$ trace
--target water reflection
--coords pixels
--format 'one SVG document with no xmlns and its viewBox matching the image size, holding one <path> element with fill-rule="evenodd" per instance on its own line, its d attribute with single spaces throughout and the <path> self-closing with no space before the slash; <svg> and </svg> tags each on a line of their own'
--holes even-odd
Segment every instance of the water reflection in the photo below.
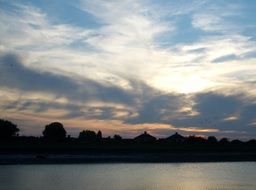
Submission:
<svg viewBox="0 0 256 190">
<path fill-rule="evenodd" d="M 0 166 L 0 179 L 1 189 L 8 190 L 56 190 L 103 190 L 178 190 L 244 190 L 256 190 L 255 176 L 256 172 L 256 163 L 202 163 L 180 164 L 107 164 L 61 165 L 30 165 Z"/>
</svg>

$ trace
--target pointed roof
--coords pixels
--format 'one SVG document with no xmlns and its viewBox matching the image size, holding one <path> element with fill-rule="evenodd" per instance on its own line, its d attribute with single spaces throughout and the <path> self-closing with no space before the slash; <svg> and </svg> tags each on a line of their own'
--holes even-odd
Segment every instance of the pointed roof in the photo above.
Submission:
<svg viewBox="0 0 256 190">
<path fill-rule="evenodd" d="M 134 138 L 134 140 L 139 141 L 147 142 L 146 141 L 148 142 L 149 141 L 155 141 L 156 139 L 157 138 L 149 134 L 145 131 L 144 133 Z"/>
<path fill-rule="evenodd" d="M 185 139 L 185 137 L 176 132 L 176 133 L 172 135 L 165 139 L 169 140 L 168 139 L 170 140 L 173 139 Z"/>
</svg>

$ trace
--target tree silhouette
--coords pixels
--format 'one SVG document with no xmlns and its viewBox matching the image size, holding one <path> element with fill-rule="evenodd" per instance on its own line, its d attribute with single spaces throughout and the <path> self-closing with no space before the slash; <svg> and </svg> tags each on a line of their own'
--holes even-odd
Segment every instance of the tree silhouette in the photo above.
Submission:
<svg viewBox="0 0 256 190">
<path fill-rule="evenodd" d="M 9 121 L 0 119 L 0 138 L 9 138 L 16 135 L 16 133 L 20 130 L 16 127 L 18 126 Z"/>
<path fill-rule="evenodd" d="M 119 135 L 117 134 L 116 133 L 113 137 L 115 141 L 121 141 L 122 139 L 123 138 Z"/>
<path fill-rule="evenodd" d="M 221 139 L 220 139 L 219 143 L 224 144 L 228 144 L 229 142 L 228 138 L 223 138 Z"/>
<path fill-rule="evenodd" d="M 97 140 L 100 141 L 102 140 L 102 132 L 99 130 L 97 133 Z"/>
<path fill-rule="evenodd" d="M 209 143 L 217 143 L 218 141 L 216 137 L 214 136 L 209 136 L 207 140 Z"/>
<path fill-rule="evenodd" d="M 45 126 L 45 128 L 43 132 L 43 136 L 47 139 L 54 140 L 58 140 L 65 139 L 66 135 L 66 131 L 61 123 L 57 122 L 52 122 L 54 123 L 51 123 Z"/>
<path fill-rule="evenodd" d="M 193 136 L 190 136 L 186 138 L 186 142 L 190 144 L 204 144 L 206 141 L 206 139 L 202 137 L 198 136 L 191 135 Z"/>
<path fill-rule="evenodd" d="M 231 144 L 233 144 L 238 145 L 243 143 L 241 140 L 237 139 L 233 140 L 232 139 Z"/>
<path fill-rule="evenodd" d="M 87 130 L 85 131 L 84 129 L 83 131 L 79 133 L 79 138 L 80 140 L 89 141 L 96 141 L 97 137 L 96 133 L 93 131 Z"/>
</svg>

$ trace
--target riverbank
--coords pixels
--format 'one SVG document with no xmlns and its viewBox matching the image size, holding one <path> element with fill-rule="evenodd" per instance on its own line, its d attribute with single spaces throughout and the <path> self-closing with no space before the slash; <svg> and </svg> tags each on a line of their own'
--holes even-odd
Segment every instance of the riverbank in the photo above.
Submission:
<svg viewBox="0 0 256 190">
<path fill-rule="evenodd" d="M 94 163 L 155 163 L 194 162 L 231 162 L 252 161 L 256 161 L 256 153 L 240 153 L 235 153 L 139 153 L 105 154 L 98 153 L 84 154 L 0 154 L 0 165 L 17 164 L 71 164 Z"/>
</svg>

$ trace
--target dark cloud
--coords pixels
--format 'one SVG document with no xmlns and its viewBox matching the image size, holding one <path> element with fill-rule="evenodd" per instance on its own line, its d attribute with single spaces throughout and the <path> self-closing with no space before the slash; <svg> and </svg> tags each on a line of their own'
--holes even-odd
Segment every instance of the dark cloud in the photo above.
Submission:
<svg viewBox="0 0 256 190">
<path fill-rule="evenodd" d="M 243 102 L 240 98 L 240 96 L 226 96 L 222 94 L 218 94 L 211 92 L 207 93 L 204 93 L 198 94 L 193 98 L 194 104 L 195 105 L 191 108 L 197 112 L 198 112 L 198 115 L 190 116 L 192 117 L 187 117 L 180 119 L 173 120 L 174 125 L 187 126 L 194 126 L 204 128 L 214 128 L 218 127 L 217 124 L 218 124 L 226 118 L 233 116 L 240 111 L 242 104 L 243 106 Z"/>
<path fill-rule="evenodd" d="M 223 117 L 225 117 L 233 114 L 237 112 L 242 104 L 241 98 L 238 94 L 238 96 L 226 96 L 222 94 L 210 93 L 202 93 L 204 94 L 199 94 L 195 97 L 195 101 L 196 103 L 194 107 L 197 111 L 206 115 L 211 115 L 213 116 L 220 115 Z"/>
<path fill-rule="evenodd" d="M 226 62 L 227 61 L 238 60 L 241 58 L 234 54 L 230 54 L 228 55 L 222 56 L 217 58 L 211 61 L 214 63 Z"/>
<path fill-rule="evenodd" d="M 59 110 L 61 111 L 65 111 L 68 113 L 64 113 L 57 119 L 76 119 L 74 118 L 94 119 L 107 120 L 116 119 L 120 120 L 124 118 L 124 116 L 119 116 L 115 113 L 121 112 L 126 113 L 127 117 L 128 117 L 133 114 L 131 110 L 130 109 L 122 108 L 117 108 L 113 106 L 100 105 L 96 107 L 91 107 L 86 105 L 82 105 L 70 103 L 58 103 L 54 101 L 48 102 L 46 102 L 42 100 L 18 100 L 20 101 L 15 101 L 7 103 L 3 106 L 4 111 L 5 110 L 15 110 L 20 112 L 25 111 L 31 111 L 35 113 L 39 113 L 46 112 L 51 109 Z"/>
<path fill-rule="evenodd" d="M 143 103 L 138 110 L 138 116 L 134 118 L 129 118 L 125 121 L 132 124 L 155 123 L 170 124 L 176 127 L 176 130 L 187 128 L 210 129 L 216 129 L 220 131 L 215 134 L 222 134 L 233 133 L 228 136 L 232 135 L 236 136 L 240 134 L 245 134 L 252 137 L 256 135 L 256 127 L 252 125 L 253 121 L 255 122 L 256 105 L 253 101 L 242 94 L 234 95 L 226 95 L 215 92 L 209 92 L 207 93 L 201 93 L 189 98 L 183 95 L 178 95 L 168 94 L 154 97 Z M 180 108 L 187 105 L 187 98 L 194 102 L 192 107 L 193 111 L 199 114 L 192 114 L 189 112 L 180 112 Z"/>
<path fill-rule="evenodd" d="M 218 129 L 224 133 L 229 131 L 235 133 L 245 133 L 249 136 L 256 136 L 256 128 L 251 125 L 253 119 L 255 119 L 256 104 L 249 98 L 242 94 L 235 95 L 231 95 L 227 96 L 222 94 L 218 94 L 213 92 L 208 93 L 203 93 L 196 95 L 194 100 L 196 104 L 192 107 L 200 114 L 191 117 L 187 117 L 180 119 L 173 120 L 172 123 L 177 126 L 182 126 L 191 127 L 195 126 L 201 128 L 211 128 Z"/>
<path fill-rule="evenodd" d="M 216 58 L 217 59 L 212 60 L 213 63 L 217 63 L 230 61 L 239 60 L 243 60 L 247 59 L 254 58 L 256 57 L 256 52 L 254 51 L 250 51 L 238 56 L 239 55 L 234 54 L 230 54 Z"/>
<path fill-rule="evenodd" d="M 65 110 L 74 111 L 80 109 L 80 106 L 71 103 L 61 104 L 54 101 L 54 100 L 50 102 L 46 102 L 42 100 L 27 100 L 21 99 L 19 100 L 6 103 L 5 104 L 3 107 L 4 110 L 14 110 L 12 109 L 19 111 L 32 111 L 35 113 L 39 113 L 44 112 L 50 109 L 54 109 Z"/>
<path fill-rule="evenodd" d="M 256 52 L 254 51 L 249 51 L 251 52 L 247 52 L 241 56 L 245 59 L 248 58 L 256 58 Z"/>
<path fill-rule="evenodd" d="M 168 123 L 171 116 L 172 116 L 177 113 L 177 112 L 180 108 L 184 102 L 184 98 L 182 95 L 166 94 L 164 95 L 160 95 L 152 97 L 146 100 L 143 100 L 142 104 L 138 109 L 138 116 L 134 118 L 130 118 L 125 121 L 128 123 L 136 124 L 147 123 Z"/>
<path fill-rule="evenodd" d="M 243 112 L 242 112 L 240 117 L 241 117 L 243 123 L 245 123 L 250 126 L 252 126 L 250 125 L 254 122 L 255 124 L 256 120 L 256 103 L 254 103 L 256 102 L 252 103 L 244 108 Z M 254 123 L 254 127 L 256 131 L 256 126 Z"/>
<path fill-rule="evenodd" d="M 197 48 L 188 50 L 187 49 L 187 53 L 205 53 L 207 50 L 207 48 Z"/>
<path fill-rule="evenodd" d="M 82 101 L 99 100 L 109 102 L 117 102 L 129 104 L 133 103 L 133 98 L 131 94 L 132 93 L 128 93 L 122 89 L 114 86 L 107 86 L 95 81 L 88 79 L 82 79 L 72 78 L 67 76 L 54 74 L 49 72 L 41 72 L 31 68 L 24 66 L 18 56 L 12 54 L 8 54 L 0 57 L 0 86 L 5 87 L 16 89 L 26 92 L 43 92 L 50 93 L 59 97 L 65 97 L 72 101 Z"/>
<path fill-rule="evenodd" d="M 144 121 L 146 122 L 149 118 L 157 120 L 161 119 L 163 112 L 170 113 L 170 109 L 175 110 L 179 108 L 178 97 L 174 95 L 163 95 L 157 90 L 150 87 L 141 81 L 129 80 L 130 85 L 132 86 L 133 90 L 126 90 L 113 86 L 107 86 L 95 81 L 89 79 L 73 78 L 63 75 L 47 72 L 43 72 L 24 66 L 18 56 L 12 54 L 8 54 L 0 57 L 0 87 L 5 87 L 23 92 L 37 92 L 51 94 L 57 98 L 64 97 L 70 101 L 64 104 L 57 103 L 54 98 L 48 102 L 44 100 L 32 100 L 21 98 L 11 102 L 6 102 L 3 108 L 4 110 L 13 109 L 20 111 L 30 110 L 36 113 L 43 112 L 52 109 L 66 110 L 68 114 L 63 115 L 63 118 L 71 118 L 82 117 L 88 119 L 118 119 L 131 118 L 132 115 L 140 109 L 140 118 L 131 122 L 135 123 Z M 93 100 L 108 103 L 119 103 L 127 106 L 127 108 L 119 108 L 112 106 L 101 105 L 92 107 L 86 105 L 86 102 L 95 101 Z M 154 113 L 161 108 L 161 114 L 153 116 L 153 113 Z M 124 116 L 118 116 L 119 112 L 124 113 Z M 149 113 L 145 113 L 146 109 Z M 144 106 L 141 109 L 140 105 Z"/>
</svg>

